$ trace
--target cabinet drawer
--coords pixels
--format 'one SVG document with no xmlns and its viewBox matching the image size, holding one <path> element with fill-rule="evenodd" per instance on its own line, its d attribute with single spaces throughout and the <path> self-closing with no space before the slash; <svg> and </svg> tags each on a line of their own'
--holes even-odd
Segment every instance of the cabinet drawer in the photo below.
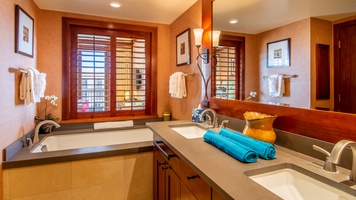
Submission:
<svg viewBox="0 0 356 200">
<path fill-rule="evenodd" d="M 211 188 L 198 174 L 194 172 L 194 170 L 190 168 L 187 164 L 182 161 L 181 162 L 181 172 L 180 174 L 181 180 L 187 187 L 197 199 L 202 200 L 210 200 L 211 198 Z"/>
</svg>

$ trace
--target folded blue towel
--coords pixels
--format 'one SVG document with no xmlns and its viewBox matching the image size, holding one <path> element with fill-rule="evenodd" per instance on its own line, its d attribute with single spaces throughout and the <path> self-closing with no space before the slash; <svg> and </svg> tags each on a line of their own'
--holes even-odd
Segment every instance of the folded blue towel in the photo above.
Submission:
<svg viewBox="0 0 356 200">
<path fill-rule="evenodd" d="M 256 162 L 258 158 L 258 154 L 254 151 L 252 149 L 248 148 L 243 145 L 237 143 L 230 139 L 224 137 L 210 130 L 208 130 L 204 135 L 203 137 L 205 141 L 215 146 L 223 151 L 228 154 L 242 162 L 253 163 L 251 162 Z"/>
<path fill-rule="evenodd" d="M 238 132 L 228 130 L 224 128 L 220 130 L 219 134 L 230 139 L 231 139 L 256 151 L 260 157 L 267 160 L 271 160 L 276 158 L 276 151 L 274 145 L 271 144 L 263 141 L 256 140 L 240 133 Z"/>
</svg>

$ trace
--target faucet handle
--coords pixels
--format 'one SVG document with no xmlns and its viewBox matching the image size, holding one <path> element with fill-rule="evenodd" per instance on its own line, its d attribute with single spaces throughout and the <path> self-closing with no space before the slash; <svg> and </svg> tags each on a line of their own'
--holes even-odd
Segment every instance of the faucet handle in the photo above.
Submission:
<svg viewBox="0 0 356 200">
<path fill-rule="evenodd" d="M 322 148 L 316 145 L 313 145 L 313 149 L 320 152 L 324 154 L 328 157 L 330 157 L 331 154 L 329 152 Z"/>
<path fill-rule="evenodd" d="M 220 131 L 222 128 L 226 128 L 226 125 L 224 124 L 229 123 L 229 120 L 223 120 L 220 125 Z"/>
<path fill-rule="evenodd" d="M 313 144 L 313 149 L 322 153 L 326 155 L 327 156 L 323 167 L 324 170 L 332 172 L 336 172 L 336 165 L 333 163 L 329 161 L 331 153 L 326 150 L 318 146 L 314 145 Z"/>
</svg>

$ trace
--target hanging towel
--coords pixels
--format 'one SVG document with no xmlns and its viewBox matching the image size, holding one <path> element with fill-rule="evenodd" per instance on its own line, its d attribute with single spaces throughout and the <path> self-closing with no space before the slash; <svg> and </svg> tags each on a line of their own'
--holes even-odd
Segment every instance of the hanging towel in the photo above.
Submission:
<svg viewBox="0 0 356 200">
<path fill-rule="evenodd" d="M 34 96 L 35 102 L 40 102 L 40 98 L 44 97 L 44 93 L 46 88 L 46 73 L 41 73 L 36 69 L 29 68 L 33 71 L 33 80 Z"/>
<path fill-rule="evenodd" d="M 229 130 L 225 128 L 224 128 L 220 130 L 219 134 L 230 139 L 231 139 L 256 151 L 260 157 L 267 160 L 271 160 L 276 158 L 276 152 L 275 148 L 272 144 L 265 142 L 257 140 L 256 140 L 241 133 Z"/>
<path fill-rule="evenodd" d="M 20 83 L 20 99 L 25 101 L 25 104 L 28 105 L 33 104 L 39 102 L 41 97 L 44 97 L 44 93 L 46 85 L 46 75 L 47 74 L 38 72 L 38 70 L 30 68 L 27 68 L 25 73 L 22 74 L 22 77 Z"/>
<path fill-rule="evenodd" d="M 253 150 L 247 147 L 232 140 L 222 136 L 216 133 L 211 130 L 208 130 L 204 135 L 203 137 L 205 141 L 215 146 L 226 153 L 238 160 L 242 162 L 249 163 L 256 162 L 258 158 L 258 154 Z"/>
<path fill-rule="evenodd" d="M 170 76 L 169 87 L 169 92 L 171 95 L 171 97 L 178 98 L 182 98 L 187 96 L 186 91 L 185 78 L 184 73 L 180 72 L 176 72 Z"/>
<path fill-rule="evenodd" d="M 19 89 L 20 91 L 19 97 L 21 100 L 25 100 L 26 98 L 26 94 L 27 82 L 27 78 L 26 76 L 28 75 L 27 72 L 26 73 L 22 73 L 22 77 L 21 77 Z"/>
<path fill-rule="evenodd" d="M 270 76 L 269 76 L 268 80 L 268 84 L 269 94 L 271 97 L 282 97 L 285 91 L 285 87 L 283 75 L 279 74 L 274 74 Z"/>
</svg>

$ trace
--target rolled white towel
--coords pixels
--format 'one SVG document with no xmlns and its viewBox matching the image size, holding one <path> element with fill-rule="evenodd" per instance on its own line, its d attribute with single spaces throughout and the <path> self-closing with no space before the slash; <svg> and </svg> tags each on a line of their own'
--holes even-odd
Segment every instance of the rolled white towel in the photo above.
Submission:
<svg viewBox="0 0 356 200">
<path fill-rule="evenodd" d="M 107 129 L 118 128 L 129 127 L 133 127 L 134 125 L 133 121 L 131 120 L 127 120 L 129 121 L 124 121 L 110 122 L 94 123 L 94 130 Z"/>
</svg>

